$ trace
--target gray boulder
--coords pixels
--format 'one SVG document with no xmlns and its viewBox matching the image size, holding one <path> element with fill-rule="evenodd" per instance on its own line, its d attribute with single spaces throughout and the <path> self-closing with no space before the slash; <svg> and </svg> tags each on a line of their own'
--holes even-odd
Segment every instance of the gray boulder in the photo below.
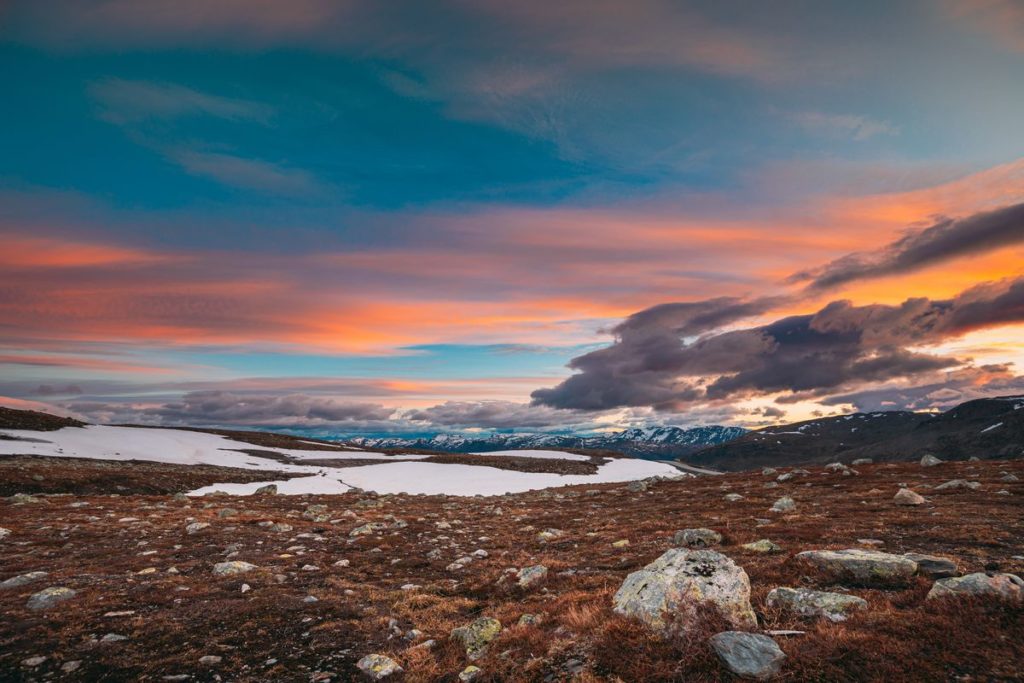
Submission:
<svg viewBox="0 0 1024 683">
<path fill-rule="evenodd" d="M 942 464 L 944 461 L 941 460 L 933 455 L 928 454 L 922 457 L 919 464 L 923 467 L 930 467 Z"/>
<path fill-rule="evenodd" d="M 1005 573 L 988 574 L 979 572 L 960 577 L 946 578 L 936 581 L 927 596 L 928 600 L 948 597 L 969 596 L 990 596 L 1014 602 L 1024 602 L 1024 581 L 1017 575 Z"/>
<path fill-rule="evenodd" d="M 72 589 L 64 587 L 48 587 L 30 596 L 26 604 L 27 608 L 33 610 L 45 610 L 76 596 L 77 592 Z"/>
<path fill-rule="evenodd" d="M 674 537 L 674 544 L 678 546 L 684 546 L 690 548 L 706 548 L 720 544 L 722 540 L 722 535 L 714 530 L 703 528 L 696 528 L 692 529 L 687 529 L 677 532 Z"/>
<path fill-rule="evenodd" d="M 785 496 L 776 501 L 770 509 L 770 512 L 774 512 L 778 513 L 795 511 L 796 507 L 797 507 L 795 502 L 791 497 Z"/>
<path fill-rule="evenodd" d="M 12 577 L 0 583 L 0 590 L 4 590 L 19 587 L 46 577 L 49 573 L 42 571 L 34 571 Z"/>
<path fill-rule="evenodd" d="M 835 582 L 847 582 L 857 585 L 873 587 L 902 586 L 909 583 L 917 570 L 917 564 L 912 560 L 902 556 L 872 550 L 858 549 L 846 549 L 837 551 L 827 550 L 800 552 L 796 557 L 826 579 Z"/>
<path fill-rule="evenodd" d="M 657 559 L 640 570 L 629 574 L 613 598 L 614 610 L 621 615 L 637 618 L 655 631 L 666 632 L 674 625 L 683 630 L 695 619 L 699 605 L 708 605 L 717 609 L 726 620 L 740 628 L 756 628 L 757 621 L 750 604 L 750 584 L 747 574 L 728 557 L 711 550 L 670 549 Z"/>
<path fill-rule="evenodd" d="M 278 488 L 276 484 L 269 484 L 260 487 L 255 490 L 255 495 L 276 495 L 278 492 Z"/>
<path fill-rule="evenodd" d="M 743 678 L 758 680 L 768 680 L 777 675 L 786 656 L 773 639 L 765 635 L 735 631 L 727 631 L 712 636 L 709 641 L 721 661 L 730 672 Z"/>
<path fill-rule="evenodd" d="M 855 596 L 839 593 L 826 592 L 800 588 L 779 587 L 772 590 L 767 597 L 767 605 L 774 607 L 779 607 L 804 617 L 822 617 L 834 622 L 844 621 L 852 612 L 867 608 L 868 604 L 865 600 Z"/>
</svg>

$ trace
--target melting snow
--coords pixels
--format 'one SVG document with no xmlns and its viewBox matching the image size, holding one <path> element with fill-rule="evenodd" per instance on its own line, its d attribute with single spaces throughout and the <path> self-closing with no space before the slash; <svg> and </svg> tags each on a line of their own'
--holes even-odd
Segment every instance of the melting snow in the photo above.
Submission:
<svg viewBox="0 0 1024 683">
<path fill-rule="evenodd" d="M 982 429 L 980 433 L 985 433 L 995 429 L 1004 425 L 1003 421 L 999 423 L 995 424 L 984 429 Z"/>
<path fill-rule="evenodd" d="M 494 451 L 473 453 L 473 455 L 492 456 L 528 457 L 532 458 L 586 461 L 590 460 L 590 456 L 555 451 L 533 450 L 504 450 L 500 451 Z"/>
</svg>

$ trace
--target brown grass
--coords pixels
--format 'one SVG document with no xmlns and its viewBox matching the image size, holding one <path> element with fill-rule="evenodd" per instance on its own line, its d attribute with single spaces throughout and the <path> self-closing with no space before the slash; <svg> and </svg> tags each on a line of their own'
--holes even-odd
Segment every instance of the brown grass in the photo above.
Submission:
<svg viewBox="0 0 1024 683">
<path fill-rule="evenodd" d="M 764 606 L 767 592 L 779 585 L 825 587 L 791 556 L 804 549 L 856 547 L 860 538 L 879 538 L 890 552 L 918 551 L 957 557 L 964 572 L 992 568 L 1024 574 L 1024 484 L 999 482 L 1002 471 L 1024 476 L 1024 462 L 949 463 L 929 470 L 910 464 L 866 466 L 858 477 L 842 477 L 814 468 L 812 474 L 768 489 L 761 474 L 740 474 L 657 483 L 644 493 L 629 493 L 624 485 L 587 486 L 488 498 L 380 496 L 370 508 L 361 495 L 238 498 L 214 497 L 183 503 L 156 495 L 82 495 L 43 498 L 41 503 L 18 505 L 0 501 L 0 525 L 13 531 L 0 545 L 0 579 L 37 569 L 51 572 L 46 581 L 0 593 L 0 680 L 159 680 L 161 676 L 186 673 L 198 680 L 271 681 L 360 680 L 355 661 L 371 651 L 390 655 L 406 668 L 405 681 L 454 681 L 469 661 L 447 633 L 481 615 L 496 617 L 507 627 L 479 662 L 483 681 L 708 681 L 730 680 L 705 641 L 724 625 L 709 613 L 682 638 L 660 639 L 611 610 L 611 597 L 625 576 L 666 551 L 676 529 L 706 525 L 725 534 L 722 551 L 746 569 L 753 587 L 752 603 L 765 629 L 801 629 L 805 635 L 777 638 L 788 657 L 781 678 L 788 681 L 871 681 L 1020 680 L 1024 661 L 1024 610 L 990 601 L 925 602 L 928 579 L 895 590 L 851 589 L 869 602 L 869 609 L 840 624 L 809 622 Z M 84 477 L 76 462 L 30 457 L 0 471 L 8 491 L 30 483 L 35 473 L 69 488 Z M 80 595 L 52 613 L 26 611 L 26 597 L 46 585 L 67 585 Z M 548 580 L 532 591 L 497 582 L 505 568 L 546 564 Z M 214 578 L 210 568 L 233 552 L 261 569 L 242 576 Z M 392 514 L 409 525 L 352 540 L 347 532 L 364 521 L 387 521 Z M 931 499 L 920 508 L 899 508 L 889 501 L 904 482 Z M 932 493 L 929 488 L 954 477 L 982 481 L 983 490 Z M 787 552 L 760 556 L 738 546 L 760 538 L 771 538 Z M 315 523 L 300 516 L 309 503 L 326 504 L 337 523 Z M 781 495 L 794 497 L 798 513 L 780 517 L 766 510 Z M 459 571 L 447 571 L 447 564 L 482 547 L 490 554 Z M 541 543 L 535 533 L 550 526 L 566 532 L 557 542 Z M 295 530 L 278 534 L 258 526 L 265 519 L 289 523 Z M 71 659 L 84 662 L 75 676 L 63 676 L 58 667 Z M 192 519 L 211 523 L 210 528 L 189 536 L 183 528 Z M 99 645 L 93 641 L 111 632 L 129 636 L 127 641 Z M 36 670 L 23 667 L 22 660 L 41 653 L 49 658 Z M 216 668 L 200 666 L 197 659 L 210 653 L 224 657 Z M 438 641 L 434 650 L 409 649 L 427 638 Z M 515 625 L 527 613 L 541 616 L 536 625 Z M 96 465 L 96 478 L 125 465 Z M 723 501 L 727 491 L 745 495 L 738 504 Z M 225 506 L 239 509 L 237 517 L 218 517 Z M 135 610 L 128 617 L 104 617 L 117 610 Z M 625 537 L 632 545 L 618 550 L 610 544 Z M 409 641 L 404 634 L 415 627 L 424 635 Z M 416 591 L 399 590 L 406 582 L 422 586 Z M 145 567 L 158 567 L 156 574 L 136 574 Z"/>
</svg>

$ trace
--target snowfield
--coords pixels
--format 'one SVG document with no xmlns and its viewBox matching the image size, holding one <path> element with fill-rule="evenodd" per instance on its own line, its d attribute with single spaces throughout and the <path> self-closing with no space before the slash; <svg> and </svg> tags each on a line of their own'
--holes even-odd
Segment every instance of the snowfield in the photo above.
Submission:
<svg viewBox="0 0 1024 683">
<path fill-rule="evenodd" d="M 687 476 L 670 465 L 645 460 L 612 459 L 591 475 L 566 475 L 522 472 L 468 464 L 448 464 L 416 462 L 430 456 L 409 454 L 391 456 L 373 452 L 307 451 L 257 446 L 214 434 L 172 429 L 101 426 L 92 425 L 84 427 L 66 427 L 55 431 L 3 430 L 0 434 L 27 440 L 0 440 L 0 456 L 17 454 L 128 461 L 137 460 L 183 465 L 208 465 L 280 472 L 303 475 L 287 480 L 246 484 L 215 484 L 189 493 L 197 496 L 214 491 L 246 496 L 268 483 L 277 483 L 279 493 L 296 495 L 342 493 L 353 487 L 384 493 L 401 493 L 431 495 L 496 495 L 570 485 L 623 482 L 657 476 L 677 478 Z M 551 459 L 588 460 L 588 456 L 555 451 L 525 450 L 489 452 L 481 455 L 527 457 Z M 381 464 L 343 467 L 304 465 L 301 460 L 382 460 Z M 271 451 L 301 461 L 289 464 L 245 454 L 241 450 Z"/>
</svg>

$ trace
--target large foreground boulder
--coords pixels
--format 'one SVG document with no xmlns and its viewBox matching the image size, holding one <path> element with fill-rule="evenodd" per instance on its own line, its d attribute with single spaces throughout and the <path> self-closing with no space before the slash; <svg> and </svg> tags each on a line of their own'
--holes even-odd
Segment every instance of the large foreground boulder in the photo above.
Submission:
<svg viewBox="0 0 1024 683">
<path fill-rule="evenodd" d="M 757 680 L 767 680 L 775 676 L 779 671 L 785 655 L 772 638 L 765 635 L 734 631 L 727 631 L 712 636 L 709 641 L 719 658 L 729 671 L 740 677 Z"/>
<path fill-rule="evenodd" d="M 853 612 L 867 608 L 868 603 L 861 598 L 846 594 L 819 591 L 802 588 L 779 587 L 772 590 L 767 597 L 767 605 L 774 607 L 778 607 L 804 617 L 819 618 L 825 618 L 835 622 L 843 621 Z"/>
<path fill-rule="evenodd" d="M 799 553 L 796 558 L 815 570 L 827 580 L 838 583 L 842 582 L 871 587 L 886 587 L 907 585 L 917 571 L 917 563 L 906 557 L 877 551 L 860 549 L 806 551 Z"/>
<path fill-rule="evenodd" d="M 712 550 L 686 550 L 677 548 L 668 551 L 641 570 L 629 574 L 613 598 L 614 609 L 617 613 L 639 619 L 655 631 L 666 632 L 674 626 L 684 630 L 696 617 L 698 606 L 707 605 L 715 608 L 725 619 L 738 628 L 753 628 L 758 624 L 750 603 L 750 584 L 747 574 L 728 557 Z"/>
<path fill-rule="evenodd" d="M 1024 602 L 1024 581 L 1017 575 L 1005 573 L 988 574 L 979 572 L 960 577 L 947 578 L 938 580 L 927 595 L 927 600 L 948 597 L 977 596 L 991 596 L 1015 602 Z"/>
</svg>

